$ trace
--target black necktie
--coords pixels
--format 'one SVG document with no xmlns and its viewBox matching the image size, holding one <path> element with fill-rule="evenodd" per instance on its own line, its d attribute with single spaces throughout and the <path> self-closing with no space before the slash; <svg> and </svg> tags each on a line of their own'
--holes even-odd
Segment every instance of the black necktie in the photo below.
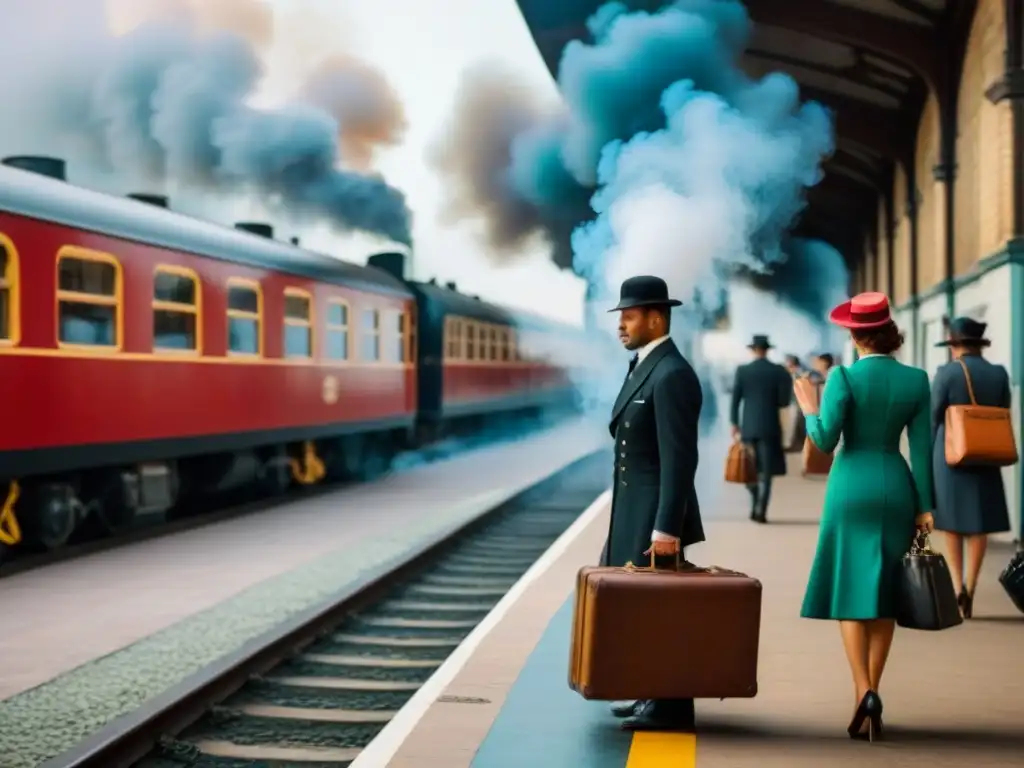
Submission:
<svg viewBox="0 0 1024 768">
<path fill-rule="evenodd" d="M 630 359 L 627 378 L 631 376 L 638 362 L 639 356 L 640 355 L 636 354 Z"/>
</svg>

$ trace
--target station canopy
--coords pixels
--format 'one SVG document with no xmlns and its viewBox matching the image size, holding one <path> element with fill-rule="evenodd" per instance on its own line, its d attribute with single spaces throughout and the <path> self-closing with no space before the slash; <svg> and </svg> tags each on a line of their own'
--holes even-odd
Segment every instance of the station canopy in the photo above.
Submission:
<svg viewBox="0 0 1024 768">
<path fill-rule="evenodd" d="M 829 241 L 850 258 L 862 252 L 866 234 L 871 233 L 877 215 L 879 195 L 891 191 L 895 162 L 912 162 L 918 120 L 929 87 L 941 92 L 950 68 L 946 63 L 959 60 L 955 47 L 964 45 L 977 0 L 744 0 L 755 29 L 741 66 L 755 78 L 777 70 L 788 74 L 799 83 L 803 98 L 822 102 L 834 112 L 837 150 L 825 166 L 826 178 L 810 191 L 808 209 L 802 214 L 796 233 Z M 569 40 L 591 40 L 585 21 L 605 2 L 594 0 L 516 0 L 542 56 L 552 74 L 556 74 L 562 51 Z M 624 4 L 631 10 L 655 11 L 672 3 L 655 0 L 631 0 Z"/>
</svg>

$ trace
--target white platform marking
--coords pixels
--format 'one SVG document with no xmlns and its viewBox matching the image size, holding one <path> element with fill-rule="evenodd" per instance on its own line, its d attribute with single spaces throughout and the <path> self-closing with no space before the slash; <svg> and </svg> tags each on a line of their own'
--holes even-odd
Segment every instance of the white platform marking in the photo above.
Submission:
<svg viewBox="0 0 1024 768">
<path fill-rule="evenodd" d="M 609 489 L 600 495 L 544 553 L 510 589 L 488 614 L 467 636 L 442 665 L 424 684 L 351 764 L 348 768 L 385 768 L 419 722 L 465 666 L 483 641 L 500 623 L 529 587 L 555 564 L 582 533 L 607 507 L 611 493 Z"/>
</svg>

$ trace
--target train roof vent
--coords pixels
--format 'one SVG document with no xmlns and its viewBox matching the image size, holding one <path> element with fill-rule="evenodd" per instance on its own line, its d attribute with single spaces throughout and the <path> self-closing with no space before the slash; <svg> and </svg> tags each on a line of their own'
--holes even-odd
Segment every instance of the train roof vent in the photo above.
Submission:
<svg viewBox="0 0 1024 768">
<path fill-rule="evenodd" d="M 437 281 L 436 277 L 432 277 L 428 280 L 428 284 L 433 285 L 437 285 Z"/>
<path fill-rule="evenodd" d="M 456 282 L 450 281 L 446 283 L 446 288 L 452 291 L 457 291 L 457 286 Z"/>
<path fill-rule="evenodd" d="M 370 255 L 367 260 L 367 265 L 381 270 L 389 274 L 399 280 L 405 280 L 405 271 L 406 259 L 404 254 L 399 252 L 383 252 Z"/>
<path fill-rule="evenodd" d="M 0 161 L 3 165 L 38 174 L 66 182 L 66 163 L 63 159 L 46 156 L 36 156 L 22 155 L 20 156 L 7 156 Z"/>
<path fill-rule="evenodd" d="M 299 237 L 294 236 L 290 238 L 290 241 L 291 245 L 296 246 L 296 247 L 300 246 L 300 242 L 301 242 Z"/>
<path fill-rule="evenodd" d="M 167 196 L 147 193 L 129 193 L 127 197 L 140 202 L 162 208 L 169 208 L 169 199 Z"/>
<path fill-rule="evenodd" d="M 273 238 L 274 231 L 272 225 L 262 222 L 237 222 L 234 226 L 236 229 L 258 235 L 269 239 Z"/>
</svg>

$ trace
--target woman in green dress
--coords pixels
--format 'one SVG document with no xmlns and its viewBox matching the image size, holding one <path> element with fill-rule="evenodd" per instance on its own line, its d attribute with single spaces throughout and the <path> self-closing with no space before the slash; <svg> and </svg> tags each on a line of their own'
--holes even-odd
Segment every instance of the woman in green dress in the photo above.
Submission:
<svg viewBox="0 0 1024 768">
<path fill-rule="evenodd" d="M 831 321 L 849 330 L 858 353 L 857 362 L 830 375 L 821 397 L 820 411 L 813 382 L 805 378 L 795 382 L 795 394 L 805 416 L 807 435 L 821 451 L 832 452 L 843 438 L 828 478 L 817 547 L 802 608 L 803 618 L 838 620 L 854 683 L 855 713 L 848 730 L 851 738 L 873 738 L 880 733 L 882 702 L 877 693 L 894 635 L 899 566 L 918 529 L 931 530 L 933 505 L 929 383 L 925 371 L 904 365 L 892 356 L 903 344 L 903 336 L 892 320 L 886 295 L 866 292 L 832 310 Z M 900 439 L 906 428 L 909 437 L 910 467 L 900 452 Z"/>
</svg>

